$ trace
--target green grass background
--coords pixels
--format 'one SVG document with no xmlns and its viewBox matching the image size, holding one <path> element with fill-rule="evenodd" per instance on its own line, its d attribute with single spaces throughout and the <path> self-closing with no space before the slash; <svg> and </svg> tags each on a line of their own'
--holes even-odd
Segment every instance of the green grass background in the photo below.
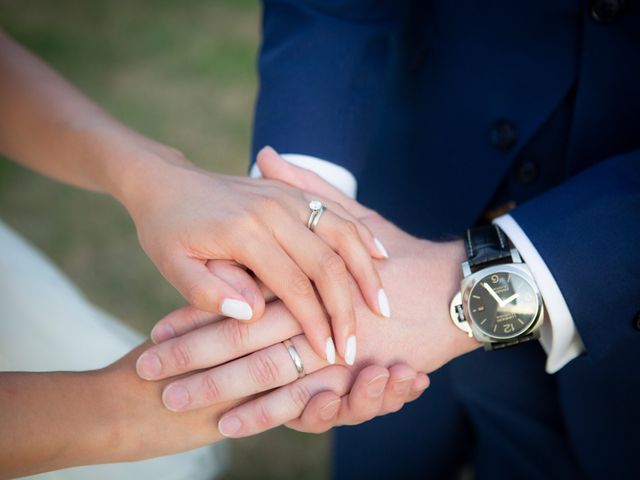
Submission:
<svg viewBox="0 0 640 480">
<path fill-rule="evenodd" d="M 48 0 L 0 0 L 0 26 L 51 64 L 80 89 L 128 125 L 153 138 L 182 150 L 191 160 L 205 168 L 224 173 L 245 174 L 248 162 L 252 115 L 256 88 L 255 59 L 259 42 L 260 8 L 258 1 L 244 0 Z M 106 196 L 85 192 L 50 181 L 0 158 L 0 217 L 39 247 L 74 280 L 94 303 L 146 333 L 162 315 L 185 302 L 166 282 L 138 246 L 134 226 L 122 207 Z M 225 479 L 258 478 L 262 479 L 327 478 L 329 467 L 329 437 L 300 434 L 281 428 L 253 438 L 231 442 L 232 462 Z"/>
</svg>

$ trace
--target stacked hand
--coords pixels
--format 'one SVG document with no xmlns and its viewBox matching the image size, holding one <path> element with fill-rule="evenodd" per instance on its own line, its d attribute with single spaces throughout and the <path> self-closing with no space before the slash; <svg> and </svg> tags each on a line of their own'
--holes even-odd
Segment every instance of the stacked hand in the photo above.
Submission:
<svg viewBox="0 0 640 480">
<path fill-rule="evenodd" d="M 371 310 L 379 315 L 389 315 L 387 299 L 372 259 L 386 259 L 386 252 L 365 225 L 339 204 L 317 195 L 312 195 L 280 182 L 218 175 L 200 170 L 174 153 L 163 153 L 164 160 L 147 169 L 137 168 L 135 178 L 120 196 L 136 223 L 141 245 L 163 274 L 195 308 L 247 321 L 260 318 L 264 309 L 263 295 L 253 278 L 241 265 L 249 269 L 284 302 L 300 323 L 315 351 L 333 363 L 337 353 L 352 364 L 356 353 L 356 330 L 352 295 L 349 288 L 349 279 L 354 279 Z M 313 233 L 306 225 L 311 212 L 309 204 L 313 200 L 320 200 L 327 208 Z M 152 332 L 153 340 L 160 341 L 181 334 L 165 322 Z M 259 158 L 275 155 L 272 149 L 265 147 Z"/>
<path fill-rule="evenodd" d="M 149 380 L 165 379 L 189 372 L 199 371 L 169 383 L 163 390 L 163 401 L 170 410 L 184 411 L 244 398 L 270 391 L 239 406 L 224 415 L 219 424 L 220 431 L 227 436 L 251 435 L 284 423 L 296 429 L 315 432 L 323 431 L 337 424 L 352 424 L 399 409 L 406 402 L 416 398 L 429 384 L 424 372 L 433 371 L 451 359 L 478 346 L 476 341 L 460 334 L 448 317 L 448 301 L 459 287 L 461 275 L 459 265 L 465 255 L 461 242 L 435 243 L 419 240 L 403 232 L 376 214 L 343 195 L 312 173 L 288 164 L 271 151 L 258 160 L 265 177 L 293 185 L 313 195 L 329 198 L 349 211 L 359 223 L 369 228 L 391 248 L 391 259 L 377 264 L 388 292 L 394 314 L 392 318 L 385 318 L 371 312 L 360 294 L 354 281 L 350 281 L 350 292 L 353 299 L 359 342 L 358 362 L 352 367 L 327 365 L 326 360 L 316 355 L 295 316 L 281 300 L 270 301 L 260 322 L 247 323 L 206 313 L 189 307 L 173 312 L 158 323 L 155 331 L 166 328 L 175 333 L 175 337 L 161 342 L 144 353 L 137 362 L 138 374 Z M 307 375 L 300 379 L 283 341 L 291 339 L 302 360 Z"/>
</svg>

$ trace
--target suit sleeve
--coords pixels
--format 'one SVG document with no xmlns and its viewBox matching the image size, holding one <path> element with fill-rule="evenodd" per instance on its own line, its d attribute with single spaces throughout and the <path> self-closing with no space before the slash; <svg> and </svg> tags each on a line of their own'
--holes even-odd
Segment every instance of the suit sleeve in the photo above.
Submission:
<svg viewBox="0 0 640 480">
<path fill-rule="evenodd" d="M 634 316 L 640 309 L 640 185 L 640 149 L 599 163 L 565 182 L 561 185 L 531 200 L 510 213 L 533 244 L 554 277 L 568 306 L 588 355 L 595 361 L 599 361 L 612 349 L 640 335 L 633 327 Z"/>
<path fill-rule="evenodd" d="M 374 0 L 329 1 L 265 0 L 263 16 L 263 40 L 258 62 L 260 86 L 256 108 L 253 143 L 253 159 L 259 149 L 268 144 L 281 153 L 295 153 L 321 158 L 341 166 L 358 178 L 363 168 L 366 148 L 371 144 L 370 138 L 376 102 L 384 95 L 389 54 L 389 38 L 397 28 L 403 13 L 402 2 L 382 2 Z"/>
</svg>

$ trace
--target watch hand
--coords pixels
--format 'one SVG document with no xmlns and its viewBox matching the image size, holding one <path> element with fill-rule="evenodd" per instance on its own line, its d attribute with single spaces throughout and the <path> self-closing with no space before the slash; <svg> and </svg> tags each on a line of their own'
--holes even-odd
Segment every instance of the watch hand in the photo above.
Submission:
<svg viewBox="0 0 640 480">
<path fill-rule="evenodd" d="M 483 282 L 482 285 L 489 293 L 494 299 L 498 304 L 500 306 L 502 306 L 502 300 L 486 282 Z"/>
<path fill-rule="evenodd" d="M 503 307 L 519 297 L 519 293 L 516 293 L 502 301 L 502 305 L 501 306 Z"/>
</svg>

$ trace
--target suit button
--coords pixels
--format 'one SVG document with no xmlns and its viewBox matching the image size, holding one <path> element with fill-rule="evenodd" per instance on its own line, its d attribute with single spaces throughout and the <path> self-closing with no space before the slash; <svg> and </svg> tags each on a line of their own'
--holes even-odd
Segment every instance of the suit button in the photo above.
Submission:
<svg viewBox="0 0 640 480">
<path fill-rule="evenodd" d="M 608 23 L 614 20 L 621 12 L 624 6 L 625 2 L 624 0 L 591 0 L 589 10 L 590 15 L 592 19 L 599 23 Z"/>
<path fill-rule="evenodd" d="M 635 315 L 632 322 L 633 326 L 635 329 L 640 331 L 640 311 L 635 314 Z"/>
<path fill-rule="evenodd" d="M 491 143 L 499 150 L 505 152 L 512 148 L 517 140 L 517 129 L 510 121 L 499 121 L 494 126 L 491 132 Z"/>
<path fill-rule="evenodd" d="M 533 182 L 537 179 L 538 175 L 538 169 L 535 163 L 528 161 L 521 164 L 517 171 L 517 176 L 520 182 L 525 184 L 529 184 Z"/>
</svg>

